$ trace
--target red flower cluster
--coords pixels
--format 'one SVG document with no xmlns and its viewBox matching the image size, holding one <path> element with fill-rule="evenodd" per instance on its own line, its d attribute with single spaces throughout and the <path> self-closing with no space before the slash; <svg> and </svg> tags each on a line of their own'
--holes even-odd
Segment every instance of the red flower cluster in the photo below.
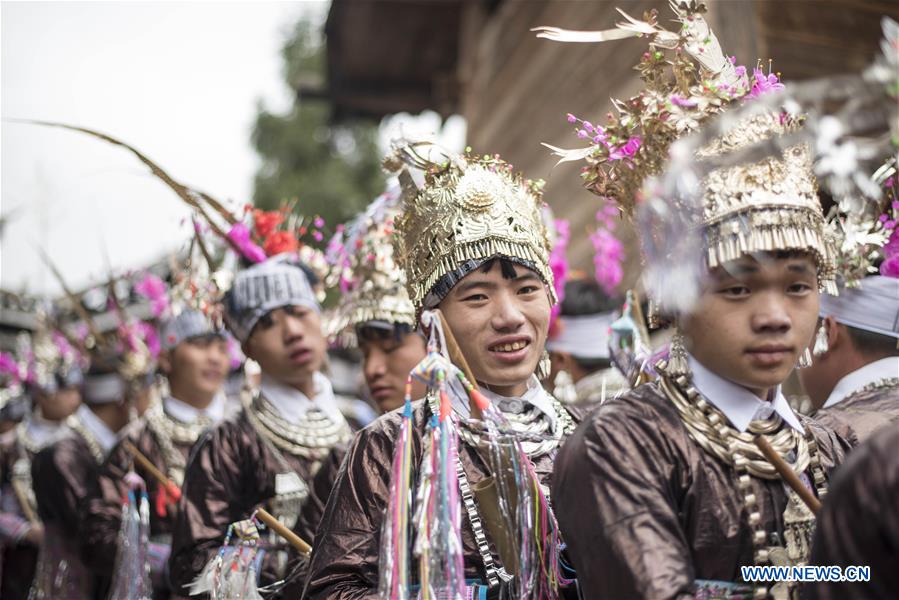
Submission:
<svg viewBox="0 0 899 600">
<path fill-rule="evenodd" d="M 296 252 L 299 247 L 299 243 L 295 236 L 290 232 L 286 231 L 278 231 L 269 235 L 264 241 L 263 248 L 268 257 L 287 252 Z"/>
<path fill-rule="evenodd" d="M 262 240 L 266 240 L 276 229 L 283 222 L 285 218 L 282 212 L 278 211 L 265 211 L 258 209 L 253 209 L 254 231 L 257 237 Z"/>
</svg>

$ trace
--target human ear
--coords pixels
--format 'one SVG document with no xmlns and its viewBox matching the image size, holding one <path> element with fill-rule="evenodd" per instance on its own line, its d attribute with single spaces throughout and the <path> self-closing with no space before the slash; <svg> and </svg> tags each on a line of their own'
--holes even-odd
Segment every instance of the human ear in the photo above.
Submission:
<svg viewBox="0 0 899 600">
<path fill-rule="evenodd" d="M 848 331 L 845 326 L 835 321 L 834 317 L 828 316 L 822 320 L 821 326 L 825 328 L 828 344 L 828 351 L 832 351 L 848 341 Z"/>
</svg>

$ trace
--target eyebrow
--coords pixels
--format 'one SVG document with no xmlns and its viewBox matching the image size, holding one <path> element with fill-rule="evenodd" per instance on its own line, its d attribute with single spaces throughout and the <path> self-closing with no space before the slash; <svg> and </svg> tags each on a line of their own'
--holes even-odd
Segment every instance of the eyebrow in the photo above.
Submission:
<svg viewBox="0 0 899 600">
<path fill-rule="evenodd" d="M 809 267 L 807 263 L 802 263 L 798 262 L 796 263 L 792 263 L 787 265 L 787 269 L 791 271 L 802 273 L 810 273 L 813 271 Z"/>
<path fill-rule="evenodd" d="M 722 267 L 716 278 L 721 279 L 727 277 L 736 277 L 741 275 L 752 274 L 759 272 L 759 267 L 757 264 L 745 262 L 741 262 L 731 265 Z"/>
<path fill-rule="evenodd" d="M 463 294 L 478 288 L 491 290 L 497 288 L 498 284 L 492 281 L 478 280 L 473 281 L 461 282 L 455 289 L 455 293 L 459 294 Z M 516 277 L 506 280 L 518 283 L 532 281 L 540 281 L 540 278 L 534 273 L 529 270 L 522 270 L 521 274 L 516 274 Z"/>
<path fill-rule="evenodd" d="M 498 285 L 491 281 L 474 280 L 476 281 L 462 282 L 455 289 L 456 294 L 463 294 L 475 289 L 481 288 L 488 289 L 495 289 Z"/>
</svg>

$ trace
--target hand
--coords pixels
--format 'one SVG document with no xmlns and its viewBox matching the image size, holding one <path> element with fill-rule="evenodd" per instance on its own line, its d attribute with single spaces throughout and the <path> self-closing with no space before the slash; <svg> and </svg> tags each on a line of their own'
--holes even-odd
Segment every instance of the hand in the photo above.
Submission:
<svg viewBox="0 0 899 600">
<path fill-rule="evenodd" d="M 44 539 L 44 529 L 42 524 L 37 523 L 31 525 L 27 532 L 21 538 L 22 543 L 39 547 L 42 543 Z"/>
</svg>

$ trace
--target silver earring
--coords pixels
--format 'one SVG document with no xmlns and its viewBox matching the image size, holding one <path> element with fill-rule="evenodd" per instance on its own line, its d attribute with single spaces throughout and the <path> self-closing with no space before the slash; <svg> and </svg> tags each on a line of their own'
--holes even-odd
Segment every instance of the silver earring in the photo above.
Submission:
<svg viewBox="0 0 899 600">
<path fill-rule="evenodd" d="M 807 348 L 805 348 L 798 361 L 797 368 L 807 368 L 812 366 L 812 355 L 811 351 Z"/>
<path fill-rule="evenodd" d="M 814 356 L 821 356 L 829 350 L 829 346 L 827 332 L 823 323 L 822 323 L 817 332 L 815 337 L 815 341 L 812 352 Z"/>
<path fill-rule="evenodd" d="M 687 376 L 690 372 L 683 335 L 677 330 L 671 340 L 669 348 L 669 354 L 665 370 L 666 374 L 675 377 L 683 375 Z"/>
<path fill-rule="evenodd" d="M 548 378 L 551 370 L 551 366 L 550 357 L 548 351 L 544 350 L 535 373 L 539 381 L 543 382 Z"/>
</svg>

